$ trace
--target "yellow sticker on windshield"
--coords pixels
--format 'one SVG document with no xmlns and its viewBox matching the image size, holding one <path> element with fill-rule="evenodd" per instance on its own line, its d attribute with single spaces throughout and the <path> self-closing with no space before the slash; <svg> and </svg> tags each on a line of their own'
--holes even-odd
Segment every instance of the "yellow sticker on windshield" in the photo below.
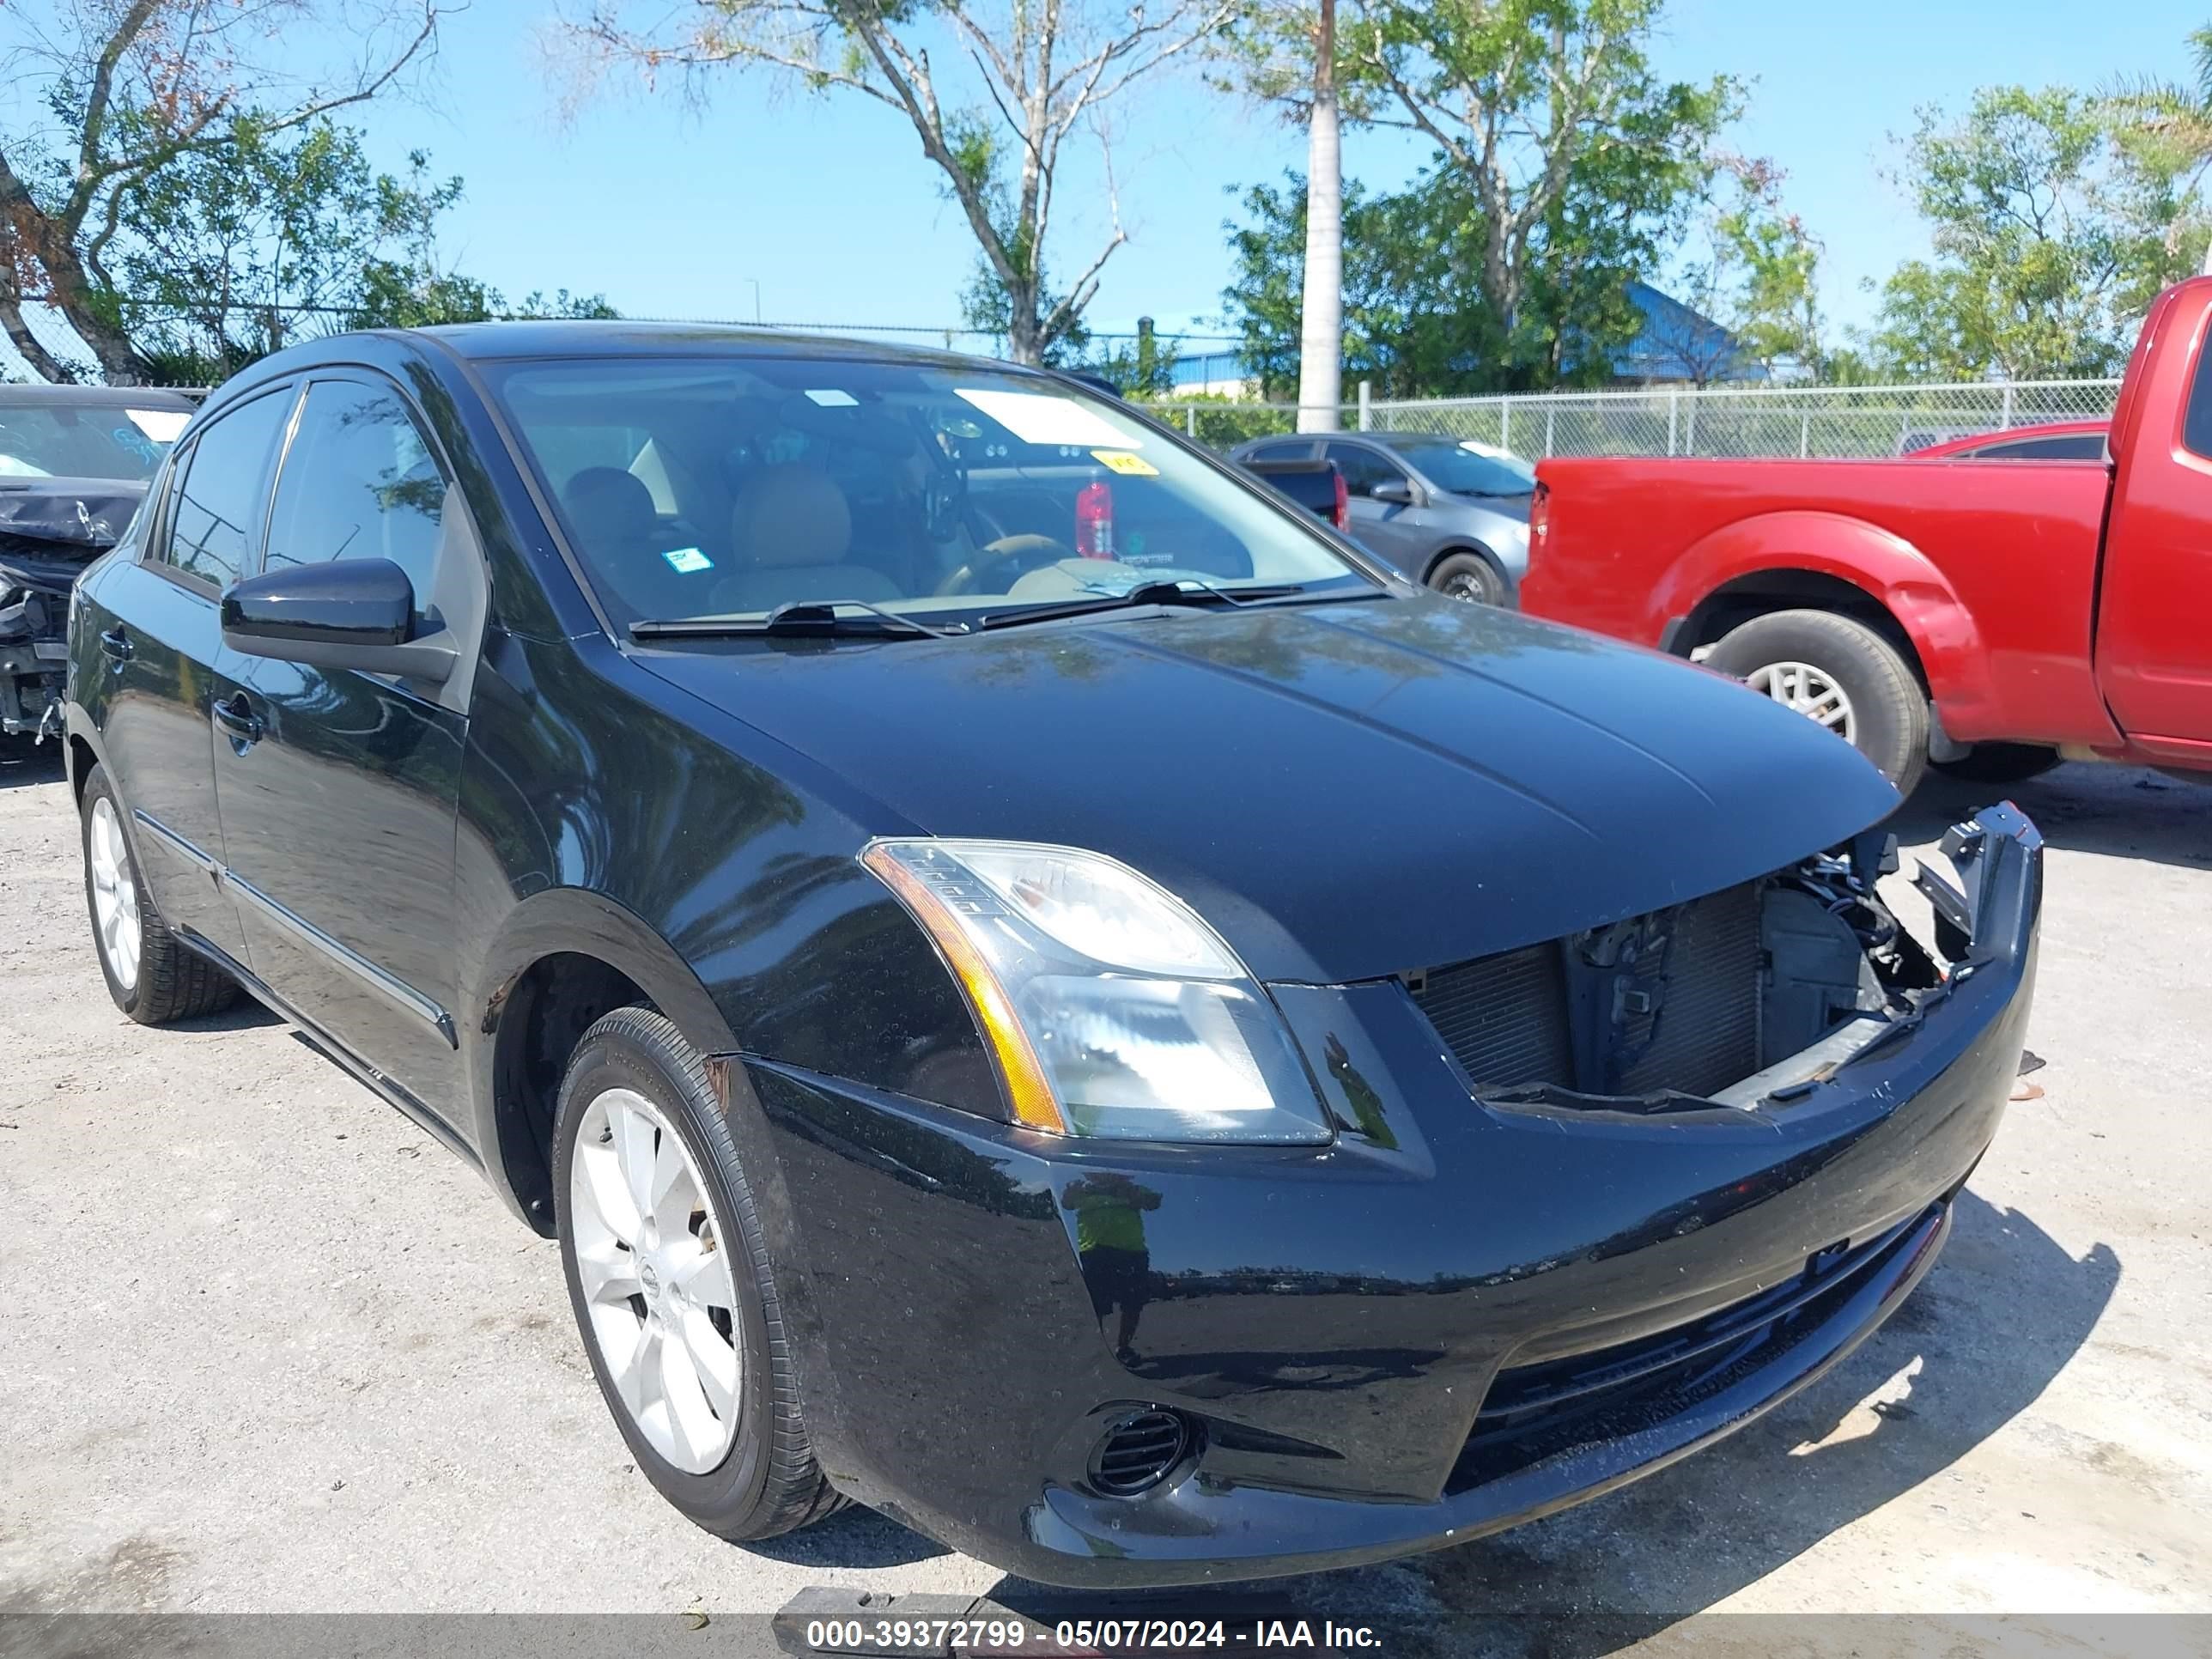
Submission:
<svg viewBox="0 0 2212 1659">
<path fill-rule="evenodd" d="M 1136 454 L 1122 451 L 1096 449 L 1091 452 L 1097 460 L 1116 473 L 1133 477 L 1158 477 L 1158 469 Z"/>
</svg>

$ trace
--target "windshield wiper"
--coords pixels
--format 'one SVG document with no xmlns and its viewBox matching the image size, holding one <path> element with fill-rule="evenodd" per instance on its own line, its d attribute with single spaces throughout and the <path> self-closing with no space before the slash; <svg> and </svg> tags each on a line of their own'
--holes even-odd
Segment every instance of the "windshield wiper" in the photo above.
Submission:
<svg viewBox="0 0 2212 1659">
<path fill-rule="evenodd" d="M 912 635 L 939 638 L 956 638 L 969 631 L 965 624 L 949 628 L 936 626 L 858 599 L 784 602 L 759 618 L 702 618 L 635 621 L 629 624 L 629 632 L 635 639 L 767 635 L 780 637 L 884 636 L 885 622 Z M 863 617 L 838 615 L 838 606 L 855 608 L 867 614 Z"/>
<path fill-rule="evenodd" d="M 1249 588 L 1233 592 L 1187 577 L 1141 583 L 1122 593 L 1099 592 L 1098 597 L 983 615 L 976 626 L 988 629 L 1149 605 L 1179 605 L 1211 608 L 1224 605 L 1233 608 L 1303 592 L 1304 584 L 1293 583 Z"/>
</svg>

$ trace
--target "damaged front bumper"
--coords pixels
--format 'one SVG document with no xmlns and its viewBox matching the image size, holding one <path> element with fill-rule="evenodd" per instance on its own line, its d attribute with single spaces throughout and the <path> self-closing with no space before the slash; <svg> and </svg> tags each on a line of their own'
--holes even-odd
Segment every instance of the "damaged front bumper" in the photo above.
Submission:
<svg viewBox="0 0 2212 1659">
<path fill-rule="evenodd" d="M 1948 1228 L 1952 1200 L 1994 1134 L 2016 1070 L 2032 994 L 2041 879 L 2039 838 L 2015 809 L 1996 807 L 1945 839 L 1959 880 L 1923 878 L 1938 922 L 1922 987 L 1907 951 L 1891 968 L 1881 1030 L 1844 1052 L 1806 1055 L 1729 1100 L 1661 1091 L 1617 1099 L 1551 1088 L 1495 1098 L 1475 1088 L 1403 981 L 1271 988 L 1337 1119 L 1330 1147 L 1199 1148 L 1062 1141 L 757 1059 L 730 1068 L 733 1122 L 748 1167 L 774 1171 L 764 1210 L 818 1455 L 841 1489 L 1000 1566 L 1043 1582 L 1104 1587 L 1188 1583 L 1333 1568 L 1448 1544 L 1573 1504 L 1661 1467 L 1734 1430 L 1810 1382 L 1870 1334 L 1931 1265 Z M 1099 1449 L 1139 1412 L 1172 1413 L 1188 1442 L 1164 1477 L 1133 1497 L 1105 1491 Z M 929 1252 L 886 1251 L 897 1238 L 933 1240 Z M 1120 1204 L 1127 1225 L 1100 1227 L 1101 1207 Z"/>
<path fill-rule="evenodd" d="M 145 486 L 133 480 L 9 479 L 0 489 L 0 735 L 44 738 L 61 732 L 67 658 L 66 628 L 72 591 L 92 562 L 118 542 L 144 498 Z"/>
</svg>

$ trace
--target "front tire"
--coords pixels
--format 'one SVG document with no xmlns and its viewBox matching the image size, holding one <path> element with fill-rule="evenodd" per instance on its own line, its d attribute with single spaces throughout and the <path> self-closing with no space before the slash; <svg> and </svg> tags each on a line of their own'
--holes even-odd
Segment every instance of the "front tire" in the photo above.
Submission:
<svg viewBox="0 0 2212 1659">
<path fill-rule="evenodd" d="M 123 805 L 103 765 L 95 765 L 88 775 L 80 801 L 87 896 L 97 953 L 111 998 L 118 1008 L 136 1023 L 152 1026 L 217 1012 L 237 1000 L 240 985 L 215 963 L 185 948 L 164 924 L 139 873 Z"/>
<path fill-rule="evenodd" d="M 630 1006 L 599 1019 L 580 1042 L 562 1085 L 555 1128 L 556 1226 L 571 1300 L 592 1369 L 637 1466 L 669 1502 L 702 1528 L 729 1540 L 763 1539 L 813 1522 L 843 1505 L 815 1459 L 801 1414 L 796 1371 L 751 1191 L 700 1056 L 662 1015 Z"/>
<path fill-rule="evenodd" d="M 1927 698 L 1913 671 L 1896 647 L 1875 629 L 1852 618 L 1824 611 L 1792 610 L 1758 617 L 1725 635 L 1705 659 L 1706 665 L 1734 676 L 1849 740 L 1905 795 L 1910 795 L 1926 767 L 1929 717 Z"/>
<path fill-rule="evenodd" d="M 1503 578 L 1486 557 L 1474 552 L 1461 552 L 1446 555 L 1429 573 L 1426 584 L 1445 596 L 1471 603 L 1495 605 L 1503 604 L 1506 592 Z"/>
</svg>

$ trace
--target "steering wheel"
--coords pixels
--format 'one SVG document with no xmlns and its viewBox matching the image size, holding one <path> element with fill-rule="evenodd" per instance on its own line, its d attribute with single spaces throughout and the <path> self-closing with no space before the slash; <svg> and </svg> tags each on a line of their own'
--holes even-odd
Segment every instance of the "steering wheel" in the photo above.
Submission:
<svg viewBox="0 0 2212 1659">
<path fill-rule="evenodd" d="M 1073 550 L 1051 538 L 1036 534 L 1017 534 L 1000 537 L 980 549 L 975 558 L 953 572 L 938 586 L 938 596 L 977 593 L 1005 593 L 1024 574 L 1077 556 Z"/>
</svg>

